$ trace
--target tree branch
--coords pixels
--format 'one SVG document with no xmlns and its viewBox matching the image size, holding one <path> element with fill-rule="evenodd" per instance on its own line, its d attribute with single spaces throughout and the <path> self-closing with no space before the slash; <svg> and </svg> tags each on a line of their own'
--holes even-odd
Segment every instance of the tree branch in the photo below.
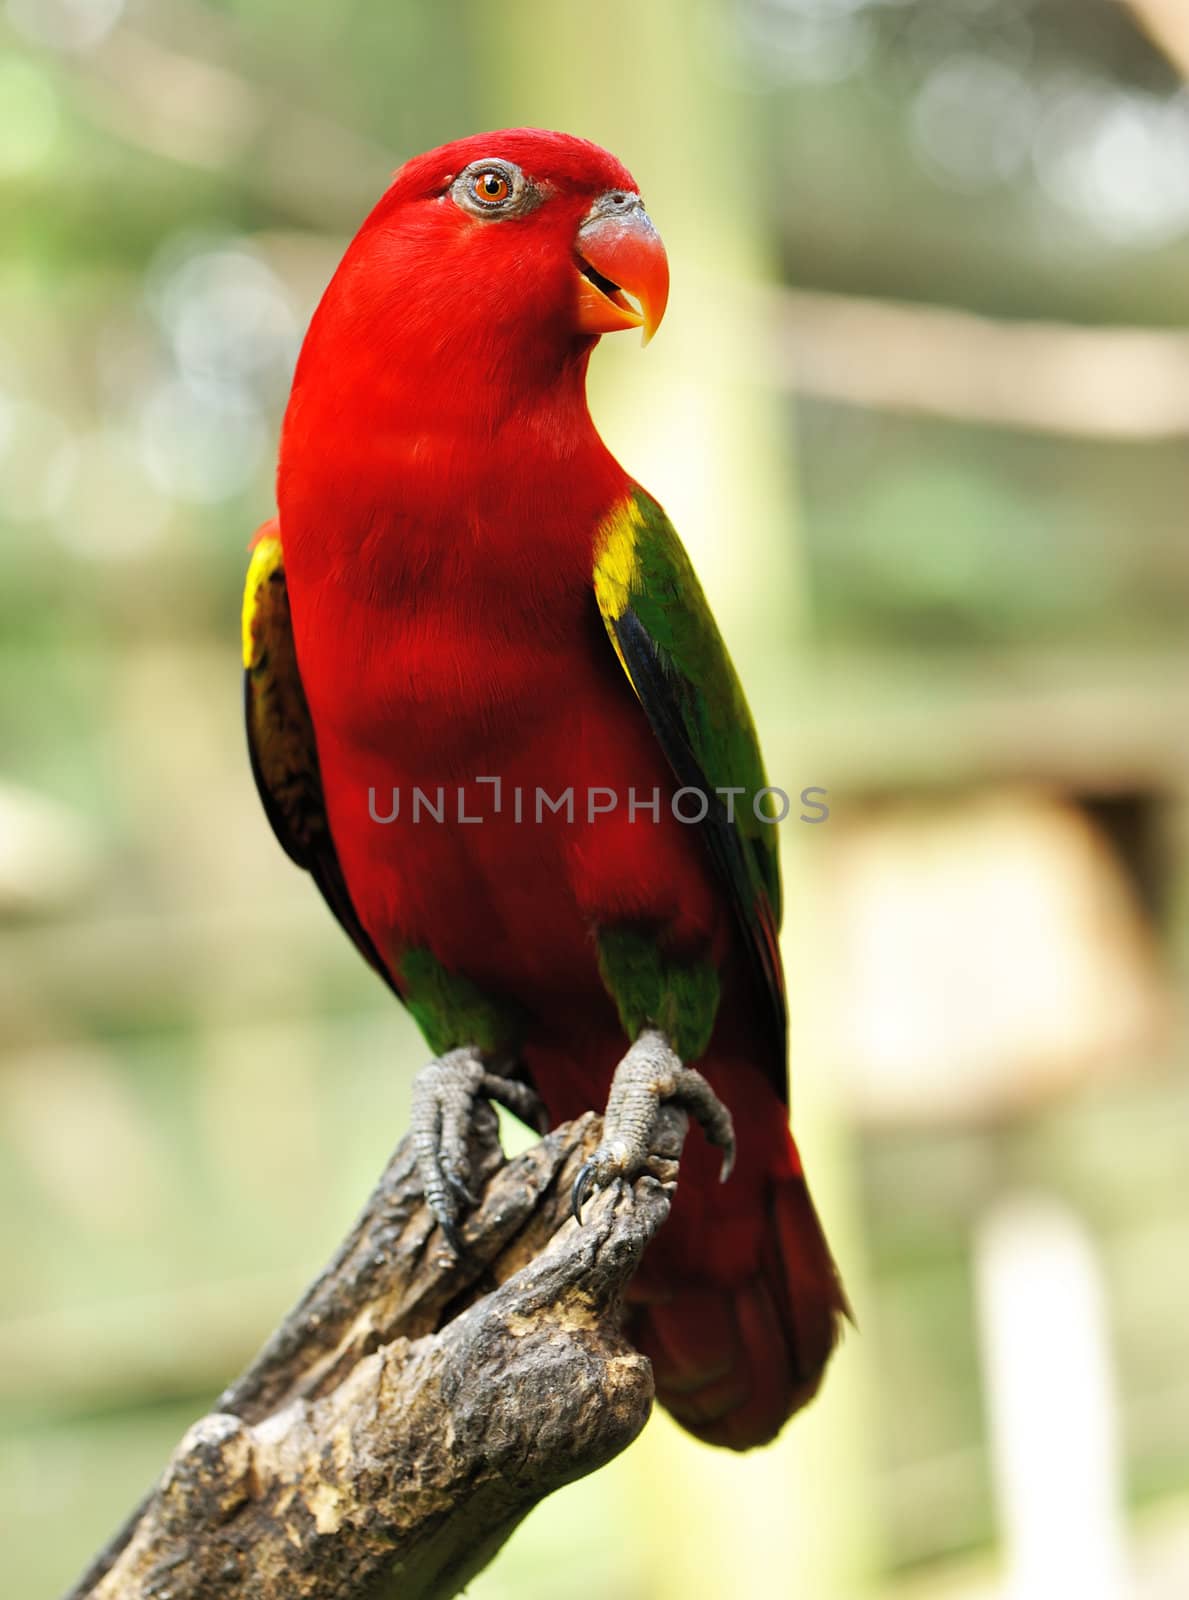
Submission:
<svg viewBox="0 0 1189 1600">
<path fill-rule="evenodd" d="M 459 1259 L 445 1245 L 420 1192 L 409 1140 L 403 1141 L 341 1249 L 245 1372 L 180 1442 L 158 1485 L 72 1592 L 70 1600 L 231 1600 L 383 1600 L 440 1600 L 453 1595 L 488 1562 L 519 1521 L 544 1495 L 606 1463 L 637 1436 L 652 1409 L 653 1385 L 650 1364 L 625 1341 L 618 1322 L 622 1295 L 645 1247 L 667 1216 L 687 1118 L 664 1107 L 657 1148 L 659 1176 L 613 1186 L 591 1201 L 581 1229 L 569 1218 L 569 1191 L 578 1168 L 598 1142 L 601 1121 L 592 1114 L 559 1128 L 513 1162 L 503 1161 L 494 1113 L 482 1105 L 472 1135 L 473 1170 L 484 1199 L 462 1229 L 465 1254 Z"/>
</svg>

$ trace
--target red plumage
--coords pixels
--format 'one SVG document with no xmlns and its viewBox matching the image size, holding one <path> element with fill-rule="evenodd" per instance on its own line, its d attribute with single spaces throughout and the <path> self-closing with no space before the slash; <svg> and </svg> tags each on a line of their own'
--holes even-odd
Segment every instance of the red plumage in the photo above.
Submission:
<svg viewBox="0 0 1189 1600">
<path fill-rule="evenodd" d="M 523 1012 L 525 1065 L 555 1120 L 602 1105 L 626 1038 L 598 971 L 592 928 L 633 921 L 658 929 L 671 953 L 712 951 L 723 972 L 723 1005 L 702 1069 L 733 1112 L 739 1148 L 735 1176 L 720 1188 L 715 1154 L 696 1130 L 687 1143 L 676 1205 L 634 1284 L 634 1332 L 655 1364 L 659 1393 L 676 1416 L 705 1438 L 741 1448 L 773 1436 L 789 1412 L 813 1393 L 832 1344 L 841 1294 L 750 1013 L 755 1010 L 729 905 L 698 832 L 663 815 L 660 824 L 515 823 L 510 804 L 477 827 L 423 820 L 378 827 L 369 814 L 369 790 L 383 814 L 392 791 L 453 794 L 486 773 L 512 788 L 673 792 L 673 775 L 607 639 L 591 596 L 596 530 L 633 484 L 600 440 L 585 406 L 585 370 L 595 339 L 574 332 L 573 238 L 597 193 L 636 185 L 607 152 L 564 136 L 519 130 L 465 140 L 406 165 L 353 241 L 315 316 L 298 365 L 283 434 L 277 496 L 297 657 L 314 727 L 331 834 L 356 915 L 385 961 L 414 945 Z M 549 178 L 549 200 L 521 221 L 485 226 L 462 213 L 443 192 L 463 166 L 492 154 Z"/>
</svg>

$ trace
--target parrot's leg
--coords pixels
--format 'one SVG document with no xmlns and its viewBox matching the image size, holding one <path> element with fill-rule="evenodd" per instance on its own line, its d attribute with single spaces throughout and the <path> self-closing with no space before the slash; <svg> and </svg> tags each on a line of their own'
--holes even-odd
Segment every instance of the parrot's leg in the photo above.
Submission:
<svg viewBox="0 0 1189 1600">
<path fill-rule="evenodd" d="M 735 1145 L 732 1116 L 700 1071 L 684 1066 L 663 1033 L 656 1029 L 644 1028 L 615 1071 L 604 1117 L 603 1140 L 576 1176 L 572 1193 L 573 1213 L 580 1223 L 583 1199 L 590 1186 L 602 1187 L 619 1178 L 631 1179 L 648 1167 L 659 1109 L 664 1102 L 681 1108 L 699 1122 L 710 1141 L 724 1151 L 721 1180 L 728 1178 L 734 1161 Z"/>
<path fill-rule="evenodd" d="M 477 1048 L 465 1047 L 446 1052 L 426 1065 L 414 1080 L 411 1125 L 415 1159 L 427 1202 L 452 1248 L 461 1255 L 458 1225 L 463 1207 L 479 1203 L 470 1188 L 471 1176 L 467 1141 L 476 1100 L 496 1101 L 543 1134 L 549 1127 L 542 1101 L 528 1085 L 491 1071 Z"/>
</svg>

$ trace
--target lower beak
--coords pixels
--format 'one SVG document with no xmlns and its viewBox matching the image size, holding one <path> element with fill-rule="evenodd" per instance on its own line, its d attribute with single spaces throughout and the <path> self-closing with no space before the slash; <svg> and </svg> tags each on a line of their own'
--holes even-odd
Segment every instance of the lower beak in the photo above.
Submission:
<svg viewBox="0 0 1189 1600">
<path fill-rule="evenodd" d="M 638 204 L 625 214 L 596 216 L 580 228 L 575 241 L 578 327 L 583 333 L 596 335 L 638 327 L 643 329 L 643 344 L 647 344 L 662 321 L 668 297 L 669 277 L 666 252 L 659 235 L 646 212 Z"/>
</svg>

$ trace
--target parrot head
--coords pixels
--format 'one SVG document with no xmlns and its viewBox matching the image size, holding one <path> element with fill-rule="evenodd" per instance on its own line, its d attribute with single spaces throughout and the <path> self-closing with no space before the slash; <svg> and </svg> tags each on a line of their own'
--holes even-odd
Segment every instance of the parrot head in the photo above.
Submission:
<svg viewBox="0 0 1189 1600">
<path fill-rule="evenodd" d="M 386 314 L 399 321 L 402 346 L 420 332 L 452 356 L 466 348 L 560 357 L 591 346 L 601 334 L 640 327 L 647 343 L 663 318 L 668 293 L 668 266 L 664 247 L 627 169 L 604 149 L 573 136 L 531 128 L 469 136 L 414 158 L 401 168 L 356 238 L 343 264 L 350 280 L 365 290 L 369 317 Z"/>
<path fill-rule="evenodd" d="M 647 341 L 663 318 L 668 292 L 667 255 L 627 169 L 604 149 L 576 137 L 529 128 L 471 136 L 416 157 L 400 169 L 351 242 L 315 313 L 300 354 L 282 433 L 277 487 L 290 555 L 303 535 L 296 505 L 319 508 L 305 520 L 324 527 L 332 516 L 369 526 L 399 478 L 403 513 L 457 521 L 458 507 L 527 494 L 524 461 L 545 451 L 558 463 L 583 455 L 583 470 L 566 469 L 602 505 L 624 476 L 598 439 L 586 407 L 585 374 L 589 355 L 602 334 L 639 327 Z M 499 452 L 481 446 L 499 434 Z"/>
</svg>

